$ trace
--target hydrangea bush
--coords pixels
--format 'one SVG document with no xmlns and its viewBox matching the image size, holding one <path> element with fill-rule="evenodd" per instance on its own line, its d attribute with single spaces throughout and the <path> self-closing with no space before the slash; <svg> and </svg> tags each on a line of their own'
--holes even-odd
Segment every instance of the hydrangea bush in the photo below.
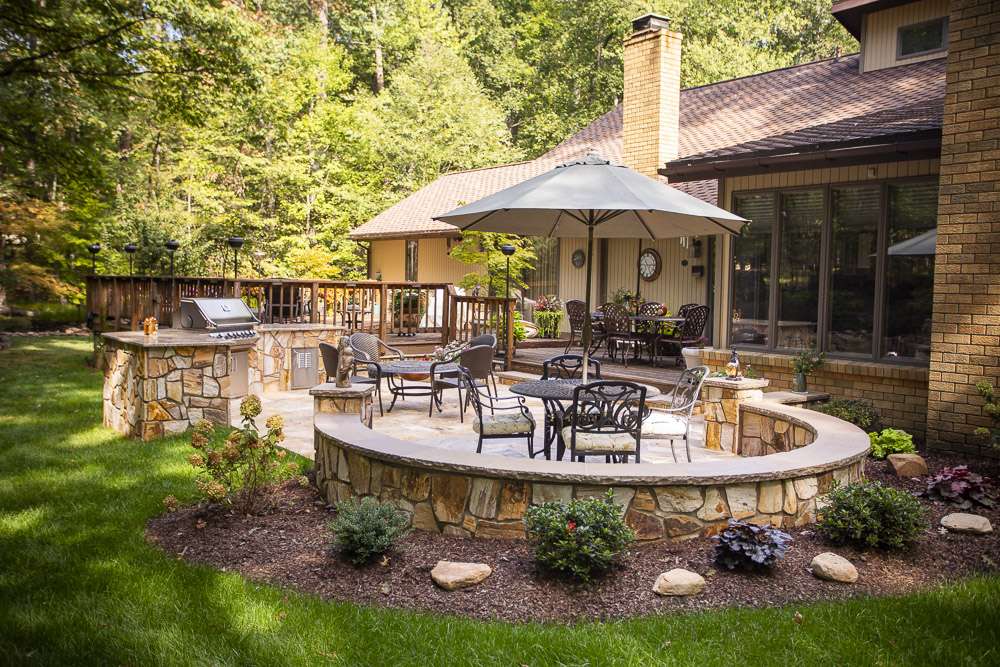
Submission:
<svg viewBox="0 0 1000 667">
<path fill-rule="evenodd" d="M 216 444 L 213 437 L 215 426 L 204 418 L 196 423 L 191 438 L 191 446 L 198 451 L 188 456 L 188 461 L 198 472 L 196 483 L 199 492 L 209 501 L 230 503 L 242 512 L 249 514 L 257 510 L 265 489 L 282 480 L 299 474 L 298 463 L 286 461 L 287 452 L 277 446 L 284 440 L 283 419 L 279 414 L 269 417 L 265 422 L 266 432 L 260 433 L 254 420 L 261 413 L 261 403 L 258 397 L 250 395 L 240 403 L 242 426 L 232 430 L 221 445 Z"/>
</svg>

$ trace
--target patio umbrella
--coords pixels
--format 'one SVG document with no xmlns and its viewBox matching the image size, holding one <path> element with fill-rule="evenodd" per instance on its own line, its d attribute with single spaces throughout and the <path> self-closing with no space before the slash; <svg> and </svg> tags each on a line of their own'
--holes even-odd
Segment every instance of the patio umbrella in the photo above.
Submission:
<svg viewBox="0 0 1000 667">
<path fill-rule="evenodd" d="M 937 230 L 933 229 L 911 238 L 892 245 L 887 249 L 887 254 L 891 256 L 913 256 L 936 255 L 936 250 Z"/>
<path fill-rule="evenodd" d="M 587 378 L 589 350 L 592 339 L 591 312 L 593 238 L 621 238 L 658 239 L 725 233 L 738 234 L 746 220 L 621 165 L 613 164 L 594 153 L 583 159 L 558 166 L 547 172 L 434 218 L 458 227 L 462 231 L 476 231 L 510 233 L 521 235 L 564 238 L 587 238 L 586 310 L 588 314 L 583 330 L 584 364 L 584 382 Z"/>
</svg>

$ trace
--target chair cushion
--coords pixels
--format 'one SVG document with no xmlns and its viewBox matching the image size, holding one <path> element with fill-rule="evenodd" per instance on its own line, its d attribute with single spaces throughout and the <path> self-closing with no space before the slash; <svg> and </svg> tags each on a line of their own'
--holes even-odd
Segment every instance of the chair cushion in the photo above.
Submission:
<svg viewBox="0 0 1000 667">
<path fill-rule="evenodd" d="M 577 431 L 575 448 L 577 453 L 587 452 L 602 453 L 634 453 L 636 449 L 636 441 L 632 436 L 626 433 L 608 433 Z M 572 443 L 572 427 L 564 427 L 562 431 L 562 437 L 568 449 Z"/>
<path fill-rule="evenodd" d="M 681 438 L 687 433 L 687 422 L 684 418 L 671 414 L 653 411 L 651 414 L 643 423 L 641 435 L 643 439 L 660 439 Z"/>
<path fill-rule="evenodd" d="M 521 413 L 513 414 L 484 415 L 482 422 L 477 418 L 473 421 L 474 432 L 484 435 L 494 435 L 519 434 L 533 432 L 535 428 L 535 423 Z"/>
</svg>

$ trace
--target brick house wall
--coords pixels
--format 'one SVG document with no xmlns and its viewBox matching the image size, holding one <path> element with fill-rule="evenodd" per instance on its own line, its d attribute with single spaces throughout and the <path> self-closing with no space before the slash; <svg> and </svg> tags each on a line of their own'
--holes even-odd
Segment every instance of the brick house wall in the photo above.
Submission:
<svg viewBox="0 0 1000 667">
<path fill-rule="evenodd" d="M 974 428 L 988 424 L 974 383 L 985 378 L 997 383 L 1000 378 L 1000 2 L 993 0 L 952 0 L 950 5 L 949 46 L 940 174 L 939 210 L 927 419 L 927 439 L 932 447 L 995 456 L 973 433 Z"/>
</svg>

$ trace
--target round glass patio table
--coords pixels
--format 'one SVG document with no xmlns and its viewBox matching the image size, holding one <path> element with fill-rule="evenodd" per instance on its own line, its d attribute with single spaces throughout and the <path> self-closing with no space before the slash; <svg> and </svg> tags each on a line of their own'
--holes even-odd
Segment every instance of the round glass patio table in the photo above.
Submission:
<svg viewBox="0 0 1000 667">
<path fill-rule="evenodd" d="M 403 360 L 380 363 L 383 375 L 387 377 L 387 384 L 393 398 L 386 412 L 391 412 L 397 398 L 433 396 L 433 378 L 429 378 L 433 366 L 435 375 L 440 376 L 457 374 L 459 367 L 457 363 L 445 363 L 432 361 L 412 360 Z M 405 384 L 406 376 L 423 376 L 431 381 L 427 383 L 411 381 L 411 384 Z"/>
<path fill-rule="evenodd" d="M 557 459 L 561 461 L 566 448 L 557 429 L 557 416 L 561 416 L 564 412 L 563 401 L 573 401 L 575 388 L 583 383 L 582 379 L 542 379 L 512 384 L 509 389 L 514 394 L 541 399 L 545 408 L 545 428 L 543 449 L 546 459 L 551 459 L 551 445 L 553 441 L 557 442 Z M 646 398 L 659 395 L 659 389 L 653 386 L 639 383 L 646 388 Z"/>
</svg>

